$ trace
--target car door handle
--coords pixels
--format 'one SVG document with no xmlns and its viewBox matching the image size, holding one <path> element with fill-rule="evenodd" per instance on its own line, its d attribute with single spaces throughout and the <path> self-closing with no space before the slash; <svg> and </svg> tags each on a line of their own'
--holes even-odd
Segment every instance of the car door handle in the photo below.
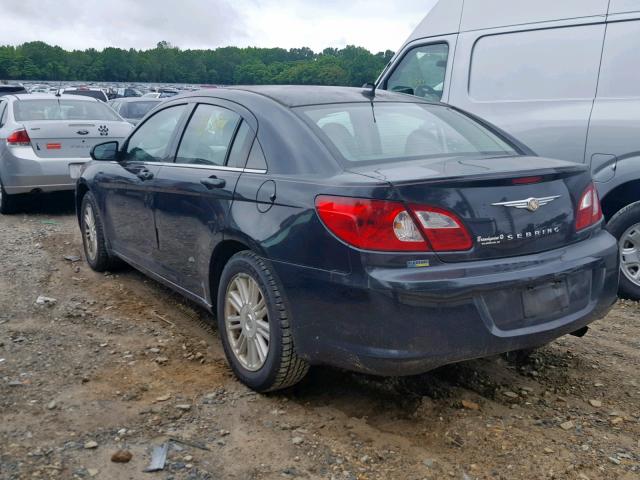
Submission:
<svg viewBox="0 0 640 480">
<path fill-rule="evenodd" d="M 144 181 L 153 179 L 154 177 L 153 173 L 150 171 L 146 169 L 142 169 L 136 173 L 137 177 Z"/>
<path fill-rule="evenodd" d="M 211 177 L 204 179 L 201 180 L 200 183 L 210 190 L 215 189 L 220 189 L 225 187 L 227 182 L 223 179 L 218 178 L 215 176 L 211 176 Z"/>
</svg>

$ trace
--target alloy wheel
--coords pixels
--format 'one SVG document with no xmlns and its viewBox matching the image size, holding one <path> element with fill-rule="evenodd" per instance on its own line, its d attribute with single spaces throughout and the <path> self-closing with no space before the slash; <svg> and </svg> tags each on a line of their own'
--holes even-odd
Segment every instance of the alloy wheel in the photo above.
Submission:
<svg viewBox="0 0 640 480">
<path fill-rule="evenodd" d="M 620 249 L 621 267 L 622 271 L 626 278 L 636 285 L 640 285 L 640 224 L 635 224 L 625 231 L 619 242 Z"/>
<path fill-rule="evenodd" d="M 253 372 L 260 370 L 266 361 L 269 352 L 270 342 L 270 327 L 265 297 L 258 284 L 252 277 L 244 273 L 238 273 L 231 281 L 228 286 L 225 298 L 224 316 L 226 332 L 234 355 L 244 368 Z"/>
<path fill-rule="evenodd" d="M 96 225 L 95 216 L 91 205 L 87 203 L 84 213 L 84 240 L 87 254 L 93 261 L 96 257 L 98 247 L 98 243 Z"/>
</svg>

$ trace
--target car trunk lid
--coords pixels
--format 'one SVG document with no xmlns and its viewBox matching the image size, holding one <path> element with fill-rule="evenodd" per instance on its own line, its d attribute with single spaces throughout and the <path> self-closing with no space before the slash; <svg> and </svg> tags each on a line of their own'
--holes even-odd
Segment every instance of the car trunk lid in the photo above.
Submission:
<svg viewBox="0 0 640 480">
<path fill-rule="evenodd" d="M 121 141 L 128 135 L 131 129 L 130 125 L 121 121 L 109 121 L 105 120 L 93 121 L 80 120 L 78 121 L 29 121 L 23 122 L 31 141 L 33 149 L 38 157 L 45 158 L 89 158 L 91 149 L 94 145 L 111 140 Z"/>
<path fill-rule="evenodd" d="M 591 178 L 587 169 L 579 164 L 536 157 L 451 158 L 407 162 L 352 168 L 352 172 L 390 182 L 396 196 L 415 210 L 422 206 L 437 207 L 453 213 L 463 222 L 473 241 L 473 248 L 462 252 L 439 252 L 438 256 L 445 262 L 454 262 L 525 255 L 562 247 L 579 240 L 582 235 L 575 229 L 575 208 L 583 192 L 590 184 Z"/>
</svg>

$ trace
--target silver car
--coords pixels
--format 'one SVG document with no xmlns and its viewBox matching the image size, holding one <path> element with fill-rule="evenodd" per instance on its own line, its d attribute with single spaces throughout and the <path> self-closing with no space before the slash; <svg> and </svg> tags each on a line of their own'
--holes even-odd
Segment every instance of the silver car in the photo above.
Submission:
<svg viewBox="0 0 640 480">
<path fill-rule="evenodd" d="M 19 194 L 73 190 L 82 165 L 90 159 L 91 147 L 106 140 L 122 141 L 133 128 L 103 102 L 87 97 L 31 94 L 27 95 L 8 95 L 0 98 L 0 213 L 7 214 L 15 211 Z"/>
</svg>

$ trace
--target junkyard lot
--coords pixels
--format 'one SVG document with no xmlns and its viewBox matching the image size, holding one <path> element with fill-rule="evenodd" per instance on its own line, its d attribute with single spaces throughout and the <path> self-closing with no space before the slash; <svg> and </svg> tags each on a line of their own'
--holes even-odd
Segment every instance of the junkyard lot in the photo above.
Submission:
<svg viewBox="0 0 640 480">
<path fill-rule="evenodd" d="M 64 259 L 82 255 L 80 238 L 68 195 L 35 202 L 31 212 L 0 219 L 0 479 L 29 478 L 101 478 L 105 479 L 172 478 L 396 478 L 400 479 L 445 478 L 640 478 L 640 306 L 623 301 L 583 339 L 566 337 L 536 353 L 530 361 L 519 365 L 498 357 L 444 368 L 417 378 L 381 380 L 324 368 L 313 369 L 308 379 L 291 391 L 266 396 L 256 395 L 236 382 L 227 366 L 210 315 L 130 268 L 106 276 L 92 272 L 83 262 Z M 172 442 L 164 472 L 151 474 L 142 472 L 150 460 L 150 450 L 170 436 L 196 443 L 199 447 Z M 133 452 L 132 461 L 126 464 L 111 463 L 110 456 L 121 447 Z M 57 299 L 54 305 L 35 305 L 40 295 Z"/>
</svg>

